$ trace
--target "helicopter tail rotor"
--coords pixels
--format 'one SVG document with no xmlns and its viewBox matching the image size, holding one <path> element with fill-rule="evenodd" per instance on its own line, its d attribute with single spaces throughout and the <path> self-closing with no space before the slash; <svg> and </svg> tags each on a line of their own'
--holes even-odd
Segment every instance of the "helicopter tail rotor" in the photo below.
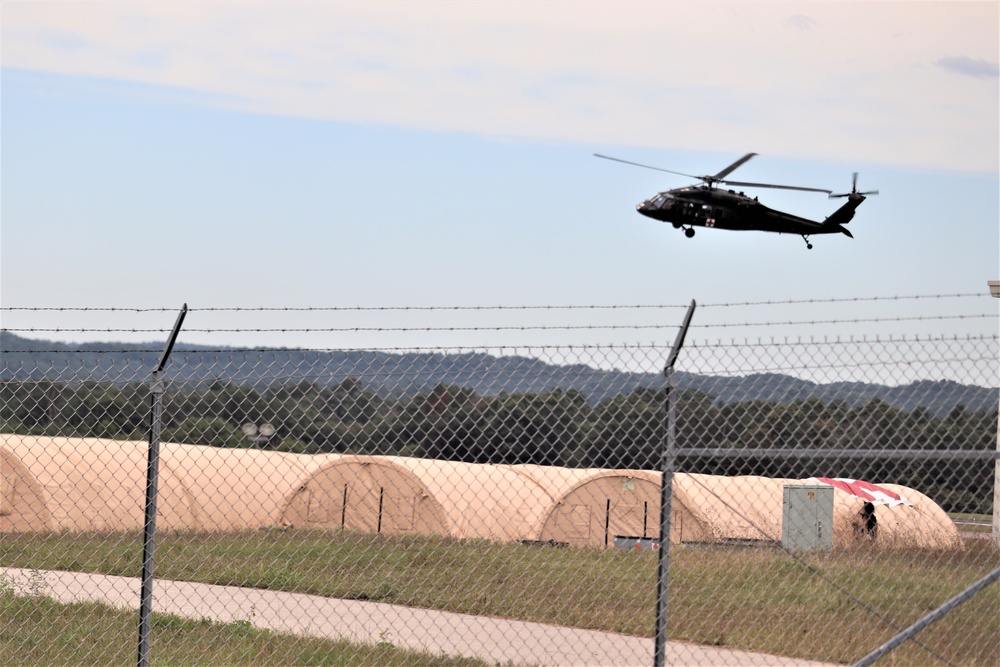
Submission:
<svg viewBox="0 0 1000 667">
<path fill-rule="evenodd" d="M 859 192 L 857 188 L 858 172 L 854 172 L 852 180 L 852 190 L 848 193 L 829 194 L 829 198 L 838 198 L 845 197 L 856 198 L 860 196 L 876 195 L 880 192 L 877 190 L 863 191 Z"/>
</svg>

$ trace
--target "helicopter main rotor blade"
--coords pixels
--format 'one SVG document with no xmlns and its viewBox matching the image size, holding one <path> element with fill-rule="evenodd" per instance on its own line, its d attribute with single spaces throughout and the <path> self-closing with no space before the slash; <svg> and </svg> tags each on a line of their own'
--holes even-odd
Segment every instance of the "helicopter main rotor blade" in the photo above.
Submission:
<svg viewBox="0 0 1000 667">
<path fill-rule="evenodd" d="M 707 181 L 722 182 L 724 178 L 737 168 L 758 154 L 755 153 L 749 153 L 715 175 L 710 177 L 707 176 L 702 178 Z"/>
<path fill-rule="evenodd" d="M 703 177 L 692 175 L 656 167 L 617 158 L 595 153 L 594 156 L 631 165 L 673 174 L 695 179 L 704 180 Z"/>
<path fill-rule="evenodd" d="M 595 153 L 594 156 L 601 158 L 650 169 L 660 171 L 703 181 L 710 186 L 715 183 L 748 187 L 761 187 L 765 188 L 820 192 L 830 195 L 833 191 L 826 189 L 810 188 L 804 187 L 757 183 L 741 182 L 725 180 L 722 178 L 758 154 L 750 152 L 714 176 L 698 176 L 643 164 L 600 154 Z"/>
<path fill-rule="evenodd" d="M 780 189 L 802 191 L 827 193 L 829 196 L 833 191 L 826 189 L 772 184 L 758 183 L 740 182 L 724 180 L 720 180 L 717 182 L 729 185 L 748 187 L 757 187 L 775 189 Z"/>
</svg>

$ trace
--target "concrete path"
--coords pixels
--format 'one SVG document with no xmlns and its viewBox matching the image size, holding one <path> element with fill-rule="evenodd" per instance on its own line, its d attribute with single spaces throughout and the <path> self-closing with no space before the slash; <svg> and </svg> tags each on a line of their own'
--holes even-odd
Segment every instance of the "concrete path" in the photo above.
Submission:
<svg viewBox="0 0 1000 667">
<path fill-rule="evenodd" d="M 209 618 L 221 622 L 248 621 L 257 627 L 277 632 L 367 643 L 391 642 L 396 647 L 426 652 L 479 658 L 491 664 L 599 666 L 653 665 L 653 643 L 651 639 L 537 623 L 405 607 L 382 603 L 333 599 L 310 595 L 184 582 L 156 580 L 154 587 L 154 611 L 195 619 Z M 97 602 L 124 609 L 139 609 L 140 584 L 137 578 L 63 572 L 0 568 L 0 575 L 20 594 L 44 594 L 60 602 Z M 802 666 L 821 667 L 822 663 L 729 649 L 671 642 L 666 653 L 666 665 L 698 667 Z"/>
</svg>

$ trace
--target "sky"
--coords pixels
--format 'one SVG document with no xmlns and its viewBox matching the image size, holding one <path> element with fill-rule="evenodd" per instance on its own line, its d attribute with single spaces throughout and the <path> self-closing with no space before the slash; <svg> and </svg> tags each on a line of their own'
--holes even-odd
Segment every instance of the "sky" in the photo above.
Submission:
<svg viewBox="0 0 1000 667">
<path fill-rule="evenodd" d="M 182 340 L 194 343 L 334 347 L 670 341 L 689 301 L 705 304 L 694 321 L 704 336 L 997 333 L 997 302 L 988 296 L 987 281 L 1000 278 L 1000 89 L 1000 5 L 996 2 L 247 2 L 6 2 L 0 6 L 0 285 L 4 329 L 59 328 L 26 336 L 59 340 L 160 340 L 182 303 L 192 308 Z M 690 174 L 715 173 L 749 151 L 759 154 L 730 177 L 847 191 L 857 171 L 860 189 L 876 189 L 849 226 L 855 237 L 815 235 L 811 251 L 798 236 L 700 229 L 694 238 L 635 213 L 635 203 L 693 180 L 595 158 L 594 152 Z M 760 190 L 761 202 L 819 221 L 841 205 L 821 194 Z M 890 296 L 983 295 L 979 297 L 893 301 Z M 19 308 L 118 308 L 126 311 L 23 311 Z M 210 310 L 223 309 L 320 308 L 333 310 Z M 856 321 L 898 317 L 887 325 Z"/>
</svg>

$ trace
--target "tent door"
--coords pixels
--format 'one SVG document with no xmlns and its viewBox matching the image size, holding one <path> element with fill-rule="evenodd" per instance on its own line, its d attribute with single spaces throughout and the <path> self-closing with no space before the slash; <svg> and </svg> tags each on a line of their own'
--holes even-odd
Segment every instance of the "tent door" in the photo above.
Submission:
<svg viewBox="0 0 1000 667">
<path fill-rule="evenodd" d="M 613 535 L 634 536 L 641 535 L 646 538 L 648 529 L 648 502 L 639 503 L 637 499 L 625 497 L 613 505 L 609 499 L 608 504 L 608 514 L 607 518 L 608 532 Z"/>
</svg>

